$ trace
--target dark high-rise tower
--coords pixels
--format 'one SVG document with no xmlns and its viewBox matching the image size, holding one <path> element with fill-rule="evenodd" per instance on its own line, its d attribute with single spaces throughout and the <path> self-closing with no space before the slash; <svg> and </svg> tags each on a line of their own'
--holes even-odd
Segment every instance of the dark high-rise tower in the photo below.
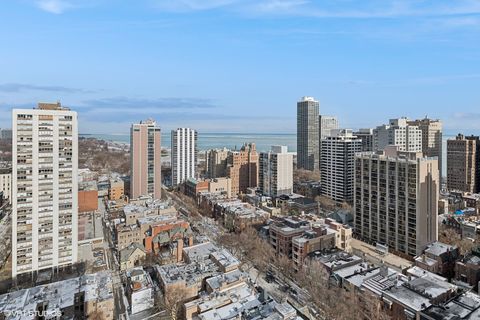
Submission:
<svg viewBox="0 0 480 320">
<path fill-rule="evenodd" d="M 312 97 L 303 97 L 297 104 L 297 168 L 309 170 L 311 171 L 319 169 L 319 141 L 320 137 L 319 130 L 319 102 Z"/>
</svg>

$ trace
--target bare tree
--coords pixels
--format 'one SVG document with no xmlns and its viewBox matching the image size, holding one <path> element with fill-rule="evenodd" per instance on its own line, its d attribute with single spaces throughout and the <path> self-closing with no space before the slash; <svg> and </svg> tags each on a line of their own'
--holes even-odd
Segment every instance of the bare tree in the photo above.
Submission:
<svg viewBox="0 0 480 320">
<path fill-rule="evenodd" d="M 182 308 L 183 304 L 188 297 L 188 293 L 186 289 L 181 287 L 177 287 L 175 288 L 171 288 L 166 291 L 163 296 L 160 300 L 161 305 L 168 313 L 172 320 L 182 319 Z"/>
<path fill-rule="evenodd" d="M 295 170 L 294 171 L 294 182 L 300 182 L 315 181 L 319 181 L 320 179 L 320 173 L 318 170 L 312 171 L 301 169 L 297 169 Z"/>
<path fill-rule="evenodd" d="M 465 255 L 471 252 L 472 249 L 476 246 L 475 242 L 469 239 L 462 238 L 460 234 L 456 230 L 452 228 L 447 226 L 441 225 L 439 229 L 439 241 L 451 245 L 456 246 L 459 248 L 461 255 Z"/>
<path fill-rule="evenodd" d="M 325 196 L 321 195 L 315 197 L 315 201 L 319 204 L 321 208 L 328 211 L 335 210 L 336 206 L 336 202 L 331 199 Z"/>
<path fill-rule="evenodd" d="M 105 319 L 105 317 L 102 310 L 95 309 L 94 311 L 88 314 L 88 319 L 91 320 L 101 320 Z"/>
</svg>

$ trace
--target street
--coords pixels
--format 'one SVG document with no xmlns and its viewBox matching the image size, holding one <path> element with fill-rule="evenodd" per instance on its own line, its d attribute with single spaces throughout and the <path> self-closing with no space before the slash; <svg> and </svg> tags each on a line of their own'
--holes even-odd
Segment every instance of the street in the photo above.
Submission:
<svg viewBox="0 0 480 320">
<path fill-rule="evenodd" d="M 11 233 L 12 229 L 11 218 L 11 210 L 6 210 L 6 214 L 4 218 L 0 222 L 0 269 L 3 267 L 11 253 Z"/>
<path fill-rule="evenodd" d="M 112 237 L 112 232 L 109 226 L 107 226 L 107 214 L 105 205 L 103 199 L 99 198 L 98 201 L 98 210 L 103 218 L 103 225 L 104 245 L 104 249 L 106 253 L 107 261 L 107 265 L 112 272 L 112 283 L 115 305 L 115 319 L 120 319 L 126 314 L 126 310 L 124 302 L 123 286 L 121 276 L 119 270 L 120 269 L 118 261 L 114 251 L 115 246 Z"/>
</svg>

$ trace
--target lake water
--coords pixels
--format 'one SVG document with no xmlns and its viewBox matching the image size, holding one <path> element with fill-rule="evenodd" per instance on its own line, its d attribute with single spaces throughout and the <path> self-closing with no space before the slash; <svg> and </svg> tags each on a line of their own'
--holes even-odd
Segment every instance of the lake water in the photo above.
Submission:
<svg viewBox="0 0 480 320">
<path fill-rule="evenodd" d="M 288 150 L 292 152 L 296 152 L 296 134 L 249 134 L 227 133 L 198 133 L 198 150 L 206 150 L 216 148 L 221 148 L 225 147 L 229 149 L 239 149 L 245 142 L 255 142 L 258 151 L 268 151 L 272 145 L 284 145 L 288 146 Z M 79 134 L 83 137 L 92 137 L 103 140 L 129 144 L 130 140 L 130 136 L 127 134 L 124 135 L 120 134 L 116 135 L 110 134 Z M 161 143 L 162 147 L 169 148 L 171 147 L 171 137 L 170 133 L 162 132 L 162 139 Z"/>
<path fill-rule="evenodd" d="M 241 133 L 198 133 L 198 147 L 200 151 L 215 148 L 221 148 L 225 147 L 229 149 L 239 149 L 245 142 L 255 142 L 258 151 L 268 151 L 272 145 L 287 145 L 290 152 L 296 152 L 296 134 L 261 134 L 257 133 L 253 134 Z M 103 140 L 129 144 L 130 140 L 129 134 L 79 134 L 83 137 L 92 137 Z M 162 132 L 162 147 L 170 148 L 171 144 L 171 139 L 170 132 Z M 449 132 L 443 134 L 443 159 L 446 159 L 446 140 L 455 137 L 455 134 Z M 446 161 L 443 161 L 443 166 L 442 171 L 444 176 L 446 173 Z M 471 134 L 479 134 L 475 132 L 470 133 Z"/>
</svg>

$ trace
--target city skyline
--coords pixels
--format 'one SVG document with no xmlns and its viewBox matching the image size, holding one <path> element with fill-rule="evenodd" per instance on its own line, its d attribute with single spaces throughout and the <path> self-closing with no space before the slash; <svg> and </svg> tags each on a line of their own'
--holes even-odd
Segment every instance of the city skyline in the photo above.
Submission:
<svg viewBox="0 0 480 320">
<path fill-rule="evenodd" d="M 2 71 L 0 78 L 0 127 L 9 127 L 11 108 L 31 108 L 39 101 L 59 100 L 79 112 L 82 133 L 111 133 L 128 132 L 129 124 L 150 116 L 155 118 L 165 131 L 181 126 L 195 127 L 201 132 L 295 132 L 295 103 L 301 96 L 310 95 L 320 101 L 320 114 L 336 115 L 344 128 L 373 127 L 387 119 L 405 116 L 416 119 L 427 116 L 444 120 L 445 131 L 478 131 L 480 114 L 476 110 L 480 95 L 475 89 L 480 78 L 479 56 L 480 8 L 478 1 L 423 1 L 419 4 L 412 2 L 379 1 L 314 3 L 310 1 L 142 1 L 130 4 L 107 1 L 42 0 L 10 2 L 2 5 L 0 35 L 10 47 L 1 53 Z"/>
</svg>

